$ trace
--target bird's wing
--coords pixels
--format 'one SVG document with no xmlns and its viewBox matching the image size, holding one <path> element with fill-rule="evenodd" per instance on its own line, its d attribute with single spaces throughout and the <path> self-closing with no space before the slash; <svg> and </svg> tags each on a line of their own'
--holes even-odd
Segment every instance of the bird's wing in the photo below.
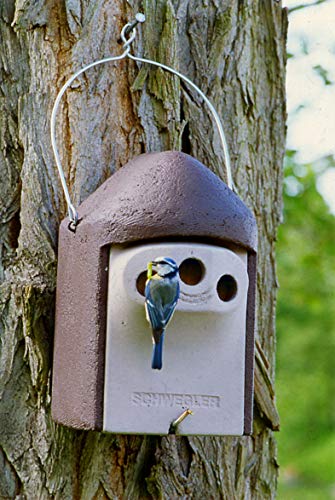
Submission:
<svg viewBox="0 0 335 500">
<path fill-rule="evenodd" d="M 147 298 L 145 305 L 148 318 L 151 325 L 152 330 L 152 334 L 155 344 L 159 343 L 165 327 L 165 323 L 162 319 L 161 309 L 157 309 Z"/>
<path fill-rule="evenodd" d="M 151 325 L 153 330 L 159 330 L 164 328 L 164 324 L 162 304 L 160 300 L 153 301 L 150 288 L 151 283 L 147 282 L 145 289 L 145 298 L 146 296 L 145 305 L 146 309 L 147 317 Z"/>
<path fill-rule="evenodd" d="M 151 280 L 147 282 L 145 290 L 147 319 L 148 319 L 152 327 L 155 336 L 156 332 L 159 336 L 164 328 L 165 329 L 173 314 L 179 297 L 179 284 L 178 282 L 172 286 L 167 286 L 158 280 L 155 282 Z"/>
<path fill-rule="evenodd" d="M 164 307 L 163 313 L 163 317 L 165 322 L 165 326 L 167 326 L 172 317 L 173 314 L 178 301 L 180 290 L 179 283 L 177 282 L 175 289 L 174 295 L 176 300 L 172 303 L 168 304 Z"/>
<path fill-rule="evenodd" d="M 165 307 L 164 310 L 163 314 L 165 326 L 166 327 L 171 319 L 172 316 L 174 312 L 175 308 L 177 304 L 177 299 L 176 301 L 168 306 Z"/>
<path fill-rule="evenodd" d="M 161 308 L 159 309 L 148 299 L 147 298 L 145 304 L 148 317 L 148 318 L 153 329 L 159 329 L 163 327 L 162 322 L 162 315 Z"/>
</svg>

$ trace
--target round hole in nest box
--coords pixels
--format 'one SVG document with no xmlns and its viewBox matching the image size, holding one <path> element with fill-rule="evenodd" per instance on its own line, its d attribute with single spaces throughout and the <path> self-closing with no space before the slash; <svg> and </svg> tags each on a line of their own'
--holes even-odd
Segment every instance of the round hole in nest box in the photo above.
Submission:
<svg viewBox="0 0 335 500">
<path fill-rule="evenodd" d="M 145 285 L 147 278 L 147 271 L 142 271 L 137 278 L 136 283 L 136 287 L 138 292 L 143 296 L 145 295 Z"/>
<path fill-rule="evenodd" d="M 203 278 L 205 274 L 205 267 L 203 263 L 199 260 L 194 258 L 188 258 L 183 261 L 179 267 L 179 274 L 181 279 L 185 284 L 193 286 L 198 284 Z"/>
<path fill-rule="evenodd" d="M 235 279 L 230 275 L 223 275 L 219 280 L 217 284 L 217 292 L 220 299 L 225 302 L 231 301 L 236 295 L 237 293 L 237 284 Z"/>
</svg>

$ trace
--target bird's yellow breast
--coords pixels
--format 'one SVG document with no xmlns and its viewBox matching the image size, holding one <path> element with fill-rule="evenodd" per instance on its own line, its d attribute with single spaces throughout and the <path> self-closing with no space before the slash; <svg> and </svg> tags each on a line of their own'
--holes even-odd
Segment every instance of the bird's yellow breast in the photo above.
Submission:
<svg viewBox="0 0 335 500">
<path fill-rule="evenodd" d="M 164 279 L 164 278 L 157 274 L 153 275 L 152 275 L 151 279 L 156 280 L 160 280 Z"/>
</svg>

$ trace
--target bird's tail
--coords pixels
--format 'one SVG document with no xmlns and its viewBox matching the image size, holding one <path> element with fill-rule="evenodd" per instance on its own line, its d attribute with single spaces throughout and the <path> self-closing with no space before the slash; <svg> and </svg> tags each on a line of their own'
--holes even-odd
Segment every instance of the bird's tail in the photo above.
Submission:
<svg viewBox="0 0 335 500">
<path fill-rule="evenodd" d="M 156 339 L 153 346 L 152 363 L 152 369 L 156 369 L 160 370 L 162 367 L 162 355 L 163 347 L 164 335 L 164 331 L 163 329 L 156 343 Z"/>
</svg>

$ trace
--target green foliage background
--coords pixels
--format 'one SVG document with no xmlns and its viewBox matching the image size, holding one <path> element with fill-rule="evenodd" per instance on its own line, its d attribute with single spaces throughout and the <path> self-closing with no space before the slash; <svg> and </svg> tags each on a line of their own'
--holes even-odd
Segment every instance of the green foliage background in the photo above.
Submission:
<svg viewBox="0 0 335 500">
<path fill-rule="evenodd" d="M 281 419 L 281 431 L 278 435 L 279 461 L 281 468 L 278 498 L 287 500 L 330 499 L 335 498 L 335 218 L 317 190 L 317 179 L 326 169 L 335 167 L 334 158 L 328 157 L 313 165 L 303 165 L 295 162 L 295 152 L 287 152 L 285 172 L 284 197 L 284 222 L 279 231 L 277 251 L 279 284 L 277 319 L 277 401 Z"/>
</svg>

